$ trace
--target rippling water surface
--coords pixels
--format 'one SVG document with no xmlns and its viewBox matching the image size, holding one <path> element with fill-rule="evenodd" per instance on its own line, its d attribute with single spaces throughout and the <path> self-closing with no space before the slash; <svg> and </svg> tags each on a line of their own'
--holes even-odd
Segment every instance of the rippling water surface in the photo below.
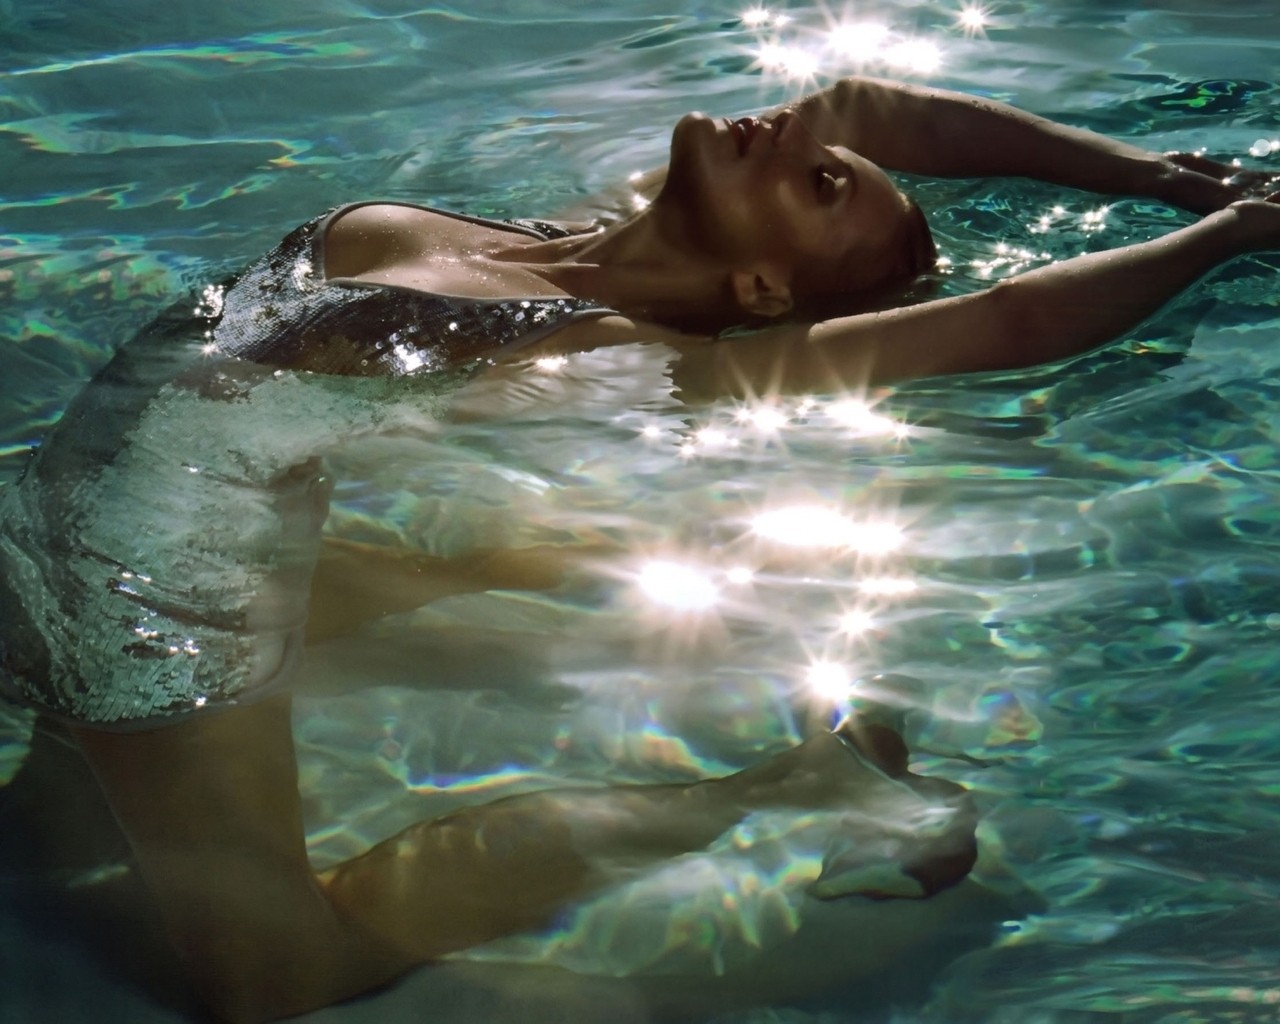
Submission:
<svg viewBox="0 0 1280 1024">
<path fill-rule="evenodd" d="M 358 446 L 340 456 L 333 532 L 451 552 L 481 546 L 579 542 L 610 550 L 605 567 L 550 595 L 492 594 L 445 601 L 314 652 L 296 722 L 314 857 L 332 863 L 412 821 L 467 802 L 548 785 L 687 780 L 731 770 L 797 740 L 888 672 L 913 702 L 907 730 L 921 769 L 966 782 L 984 809 L 978 884 L 923 905 L 819 903 L 804 895 L 825 841 L 812 821 L 751 821 L 712 847 L 585 905 L 553 932 L 475 952 L 457 976 L 432 971 L 367 1004 L 317 1013 L 314 1020 L 419 1020 L 428 1005 L 459 1020 L 510 1019 L 517 964 L 556 964 L 579 973 L 542 994 L 546 1020 L 646 1019 L 632 987 L 605 978 L 705 972 L 758 980 L 774 1007 L 703 1012 L 731 1021 L 1264 1022 L 1280 1014 L 1280 477 L 1277 473 L 1280 260 L 1270 254 L 1231 262 L 1114 346 L 1048 370 L 914 383 L 874 395 L 797 396 L 768 407 L 685 407 L 671 391 L 667 352 L 639 346 L 541 364 L 460 397 L 475 416 Z M 322 208 L 355 197 L 401 197 L 481 214 L 551 216 L 664 159 L 669 124 L 683 111 L 750 112 L 846 71 L 863 70 L 982 93 L 1160 149 L 1199 149 L 1280 169 L 1280 15 L 1269 0 L 1217 4 L 989 3 L 976 33 L 955 4 L 887 0 L 849 15 L 885 31 L 840 36 L 819 5 L 756 14 L 722 3 L 603 0 L 586 11 L 540 0 L 417 7 L 402 2 L 182 5 L 14 2 L 0 6 L 4 72 L 0 91 L 0 480 L 9 481 L 73 392 L 171 296 L 226 273 Z M 1106 199 L 1025 182 L 912 182 L 951 264 L 942 289 L 958 292 L 1050 260 L 1159 233 L 1191 219 L 1150 201 Z M 0 918 L 0 973 L 14 1019 L 170 1020 L 53 927 Z M 29 721 L 7 712 L 0 768 L 11 777 L 25 754 Z"/>
</svg>

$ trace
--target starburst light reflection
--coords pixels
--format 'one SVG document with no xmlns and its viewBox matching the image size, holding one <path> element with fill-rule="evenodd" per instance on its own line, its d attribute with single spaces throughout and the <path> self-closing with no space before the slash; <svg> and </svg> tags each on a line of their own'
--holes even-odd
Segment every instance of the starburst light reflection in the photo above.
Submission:
<svg viewBox="0 0 1280 1024">
<path fill-rule="evenodd" d="M 1061 205 L 1056 205 L 1044 213 L 1033 223 L 1028 226 L 1028 230 L 1034 234 L 1045 234 L 1067 214 L 1066 208 Z"/>
<path fill-rule="evenodd" d="M 974 268 L 981 279 L 991 279 L 999 270 L 1004 277 L 1017 275 L 1034 261 L 1052 262 L 1052 255 L 1047 252 L 1036 253 L 1023 248 L 1016 248 L 1000 241 L 996 247 L 996 255 L 987 261 L 979 259 L 971 261 L 970 266 Z"/>
<path fill-rule="evenodd" d="M 903 71 L 921 74 L 928 74 L 938 70 L 942 63 L 942 54 L 938 45 L 929 40 L 919 39 L 910 39 L 895 44 L 885 52 L 884 57 L 889 64 Z"/>
<path fill-rule="evenodd" d="M 740 15 L 740 19 L 745 26 L 754 28 L 759 27 L 768 23 L 772 16 L 768 10 L 760 7 L 746 9 Z"/>
<path fill-rule="evenodd" d="M 826 42 L 828 48 L 841 57 L 854 62 L 869 62 L 879 57 L 891 33 L 887 26 L 878 22 L 864 21 L 837 25 L 829 31 Z"/>
<path fill-rule="evenodd" d="M 199 302 L 193 311 L 196 316 L 212 319 L 221 315 L 223 308 L 225 296 L 225 288 L 214 285 L 208 285 L 202 291 Z"/>
<path fill-rule="evenodd" d="M 781 508 L 761 513 L 752 520 L 752 530 L 760 538 L 792 547 L 805 548 L 850 549 L 867 555 L 884 555 L 899 548 L 903 540 L 901 529 L 888 521 L 873 521 L 857 522 L 833 509 L 820 505 L 804 505 Z"/>
<path fill-rule="evenodd" d="M 696 432 L 693 439 L 694 444 L 704 450 L 720 450 L 734 448 L 739 445 L 739 441 L 721 429 L 713 427 L 704 427 Z"/>
<path fill-rule="evenodd" d="M 838 423 L 862 434 L 875 435 L 893 435 L 899 437 L 905 437 L 909 431 L 906 425 L 889 417 L 875 413 L 867 403 L 857 399 L 845 399 L 834 403 L 827 408 L 827 415 Z"/>
<path fill-rule="evenodd" d="M 1110 210 L 1108 205 L 1084 212 L 1081 221 L 1081 230 L 1088 232 L 1096 232 L 1106 229 L 1106 218 Z"/>
<path fill-rule="evenodd" d="M 841 632 L 851 636 L 858 636 L 866 633 L 875 628 L 875 622 L 871 614 L 858 608 L 845 613 L 840 617 L 839 626 Z"/>
<path fill-rule="evenodd" d="M 804 81 L 816 78 L 819 68 L 819 61 L 814 54 L 798 46 L 771 41 L 762 43 L 755 52 L 756 62 L 763 71 L 779 74 L 786 79 Z"/>
<path fill-rule="evenodd" d="M 893 597 L 906 595 L 917 591 L 919 585 L 913 580 L 907 577 L 889 576 L 874 576 L 861 579 L 858 584 L 858 588 L 862 593 L 872 596 Z"/>
<path fill-rule="evenodd" d="M 667 560 L 655 560 L 643 565 L 635 580 L 642 593 L 654 603 L 669 610 L 681 612 L 699 612 L 708 610 L 718 603 L 720 596 L 719 590 L 706 572 L 694 566 Z"/>
<path fill-rule="evenodd" d="M 806 671 L 806 683 L 811 692 L 821 700 L 837 704 L 846 700 L 850 695 L 852 688 L 852 677 L 847 667 L 831 661 L 820 660 L 811 664 Z"/>
<path fill-rule="evenodd" d="M 551 374 L 557 373 L 567 365 L 568 361 L 568 357 L 556 355 L 558 356 L 547 356 L 539 358 L 535 361 L 535 366 L 540 372 Z"/>
<path fill-rule="evenodd" d="M 990 10 L 983 5 L 970 3 L 963 5 L 957 15 L 957 22 L 966 34 L 971 36 L 985 33 L 990 17 Z"/>
<path fill-rule="evenodd" d="M 785 412 L 775 406 L 769 405 L 762 405 L 753 407 L 745 406 L 736 411 L 734 418 L 740 423 L 749 424 L 762 433 L 775 433 L 779 431 L 789 423 L 789 417 Z"/>
</svg>

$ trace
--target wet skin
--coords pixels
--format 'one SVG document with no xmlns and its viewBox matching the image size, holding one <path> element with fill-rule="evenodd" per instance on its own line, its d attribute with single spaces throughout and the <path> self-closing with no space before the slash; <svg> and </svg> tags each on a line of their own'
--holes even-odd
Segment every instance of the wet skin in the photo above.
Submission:
<svg viewBox="0 0 1280 1024">
<path fill-rule="evenodd" d="M 769 120 L 750 118 L 728 121 L 693 112 L 676 123 L 667 178 L 653 209 L 686 244 L 706 254 L 739 265 L 762 264 L 783 272 L 788 279 L 816 285 L 815 276 L 838 274 L 841 287 L 862 287 L 877 284 L 910 228 L 905 197 L 879 167 L 845 147 L 820 144 L 796 113 L 784 110 Z"/>
</svg>

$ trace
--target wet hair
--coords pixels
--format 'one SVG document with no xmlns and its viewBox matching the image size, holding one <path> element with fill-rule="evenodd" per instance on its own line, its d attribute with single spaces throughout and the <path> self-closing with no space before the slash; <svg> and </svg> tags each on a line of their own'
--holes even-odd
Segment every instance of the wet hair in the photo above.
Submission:
<svg viewBox="0 0 1280 1024">
<path fill-rule="evenodd" d="M 938 251 L 925 215 L 917 203 L 909 197 L 904 197 L 907 207 L 909 240 L 905 256 L 905 273 L 913 278 L 932 271 L 937 265 Z"/>
</svg>

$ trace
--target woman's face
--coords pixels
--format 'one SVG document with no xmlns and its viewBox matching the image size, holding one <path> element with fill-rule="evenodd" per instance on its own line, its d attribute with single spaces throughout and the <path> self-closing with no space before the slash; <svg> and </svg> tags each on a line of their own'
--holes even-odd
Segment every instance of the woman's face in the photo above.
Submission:
<svg viewBox="0 0 1280 1024">
<path fill-rule="evenodd" d="M 767 260 L 798 278 L 796 284 L 821 292 L 828 276 L 832 290 L 874 287 L 909 259 L 913 231 L 905 197 L 877 166 L 847 149 L 821 145 L 795 113 L 785 110 L 770 120 L 747 118 L 732 122 L 692 113 L 681 119 L 673 133 L 668 177 L 655 204 L 675 213 L 688 245 L 737 267 Z"/>
</svg>

